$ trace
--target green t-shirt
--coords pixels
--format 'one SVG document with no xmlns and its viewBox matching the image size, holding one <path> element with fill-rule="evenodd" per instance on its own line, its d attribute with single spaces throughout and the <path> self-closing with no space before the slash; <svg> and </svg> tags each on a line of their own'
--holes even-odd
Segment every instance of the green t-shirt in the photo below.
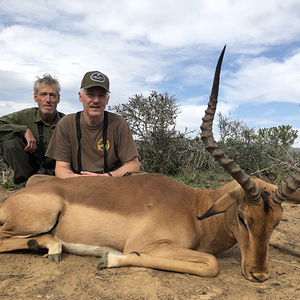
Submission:
<svg viewBox="0 0 300 300">
<path fill-rule="evenodd" d="M 29 128 L 34 136 L 36 140 L 37 144 L 37 148 L 34 153 L 35 157 L 39 160 L 39 148 L 40 150 L 39 139 L 38 124 L 40 121 L 43 125 L 43 135 L 44 153 L 46 150 L 50 142 L 51 137 L 54 131 L 55 127 L 57 123 L 64 115 L 63 113 L 57 113 L 56 119 L 54 125 L 50 126 L 46 123 L 44 123 L 38 107 L 34 107 L 15 112 L 1 117 L 0 120 L 0 142 L 10 139 L 14 138 L 16 136 L 24 137 L 27 128 Z M 54 160 L 44 157 L 42 164 L 45 168 Z"/>
</svg>

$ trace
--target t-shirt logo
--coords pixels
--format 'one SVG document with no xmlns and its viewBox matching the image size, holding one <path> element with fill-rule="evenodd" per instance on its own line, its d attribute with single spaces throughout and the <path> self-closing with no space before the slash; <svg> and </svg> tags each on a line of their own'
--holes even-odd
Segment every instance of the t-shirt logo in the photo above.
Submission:
<svg viewBox="0 0 300 300">
<path fill-rule="evenodd" d="M 104 147 L 103 143 L 103 139 L 100 139 L 97 143 L 98 150 L 102 151 L 103 152 Z M 106 152 L 110 147 L 110 144 L 108 140 L 107 139 L 105 150 L 106 148 Z"/>
</svg>

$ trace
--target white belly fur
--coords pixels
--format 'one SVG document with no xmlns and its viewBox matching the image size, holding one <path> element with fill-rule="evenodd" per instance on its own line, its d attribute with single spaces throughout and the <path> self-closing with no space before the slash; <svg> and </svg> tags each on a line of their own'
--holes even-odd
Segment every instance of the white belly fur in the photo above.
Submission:
<svg viewBox="0 0 300 300">
<path fill-rule="evenodd" d="M 110 252 L 115 254 L 118 255 L 122 255 L 122 253 L 112 248 L 108 247 L 104 247 L 85 245 L 82 244 L 66 243 L 56 237 L 55 238 L 62 244 L 63 248 L 63 252 L 66 252 L 74 254 L 90 256 L 95 256 L 99 257 L 103 256 L 106 252 Z"/>
</svg>

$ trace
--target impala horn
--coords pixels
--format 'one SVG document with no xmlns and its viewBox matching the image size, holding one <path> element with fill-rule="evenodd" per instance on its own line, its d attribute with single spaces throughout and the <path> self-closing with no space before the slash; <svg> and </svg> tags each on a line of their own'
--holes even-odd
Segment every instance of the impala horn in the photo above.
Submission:
<svg viewBox="0 0 300 300">
<path fill-rule="evenodd" d="M 222 151 L 214 139 L 212 131 L 212 127 L 218 99 L 219 85 L 221 67 L 226 47 L 225 45 L 219 59 L 216 68 L 214 78 L 213 85 L 208 106 L 205 112 L 205 115 L 202 120 L 203 120 L 201 127 L 201 138 L 203 142 L 206 149 L 223 168 L 239 183 L 245 192 L 246 196 L 246 200 L 249 205 L 258 205 L 262 202 L 262 198 L 260 196 L 260 192 L 254 181 L 232 160 Z"/>
<path fill-rule="evenodd" d="M 286 181 L 286 182 L 282 184 L 275 190 L 274 190 L 270 196 L 269 201 L 274 205 L 279 205 L 284 201 L 294 192 L 300 187 L 300 171 L 298 171 L 295 176 L 294 176 Z"/>
</svg>

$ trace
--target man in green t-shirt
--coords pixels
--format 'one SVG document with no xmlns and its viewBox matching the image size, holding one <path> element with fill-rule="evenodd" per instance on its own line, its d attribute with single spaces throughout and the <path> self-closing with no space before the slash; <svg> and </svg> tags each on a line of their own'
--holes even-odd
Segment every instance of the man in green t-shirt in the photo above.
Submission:
<svg viewBox="0 0 300 300">
<path fill-rule="evenodd" d="M 34 93 L 34 100 L 38 105 L 38 107 L 29 108 L 0 117 L 0 153 L 5 163 L 11 166 L 14 172 L 14 184 L 20 184 L 25 183 L 31 175 L 38 173 L 51 174 L 55 167 L 55 160 L 45 157 L 45 153 L 48 146 L 55 127 L 58 121 L 65 115 L 57 111 L 57 105 L 60 101 L 60 85 L 58 79 L 48 74 L 44 74 L 41 78 L 39 76 L 33 85 Z"/>
</svg>

